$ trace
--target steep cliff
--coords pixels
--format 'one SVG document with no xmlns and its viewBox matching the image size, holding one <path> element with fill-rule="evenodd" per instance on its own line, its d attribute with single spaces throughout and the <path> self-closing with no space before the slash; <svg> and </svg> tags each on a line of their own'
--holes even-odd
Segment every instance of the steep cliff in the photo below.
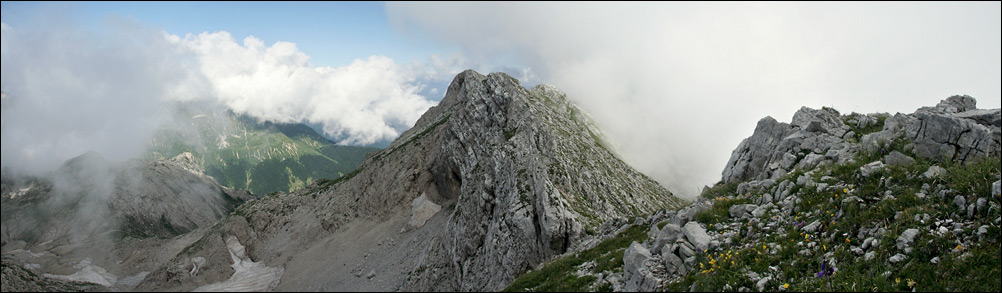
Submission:
<svg viewBox="0 0 1002 293">
<path fill-rule="evenodd" d="M 234 235 L 247 249 L 249 257 L 269 267 L 282 267 L 285 271 L 275 290 L 499 290 L 520 274 L 552 256 L 573 249 L 586 235 L 594 233 L 603 222 L 648 214 L 656 210 L 676 208 L 684 203 L 663 187 L 626 165 L 603 145 L 602 136 L 590 119 L 558 90 L 546 84 L 526 90 L 514 79 L 498 72 L 486 76 L 467 70 L 456 77 L 439 105 L 428 110 L 414 126 L 384 150 L 369 157 L 356 171 L 334 181 L 321 181 L 291 194 L 277 194 L 249 202 L 205 235 L 201 245 L 186 250 L 161 269 L 152 273 L 140 287 L 144 289 L 190 289 L 228 277 L 195 280 L 179 272 L 195 258 L 225 250 L 222 240 Z M 227 264 L 210 264 L 216 268 Z"/>
</svg>

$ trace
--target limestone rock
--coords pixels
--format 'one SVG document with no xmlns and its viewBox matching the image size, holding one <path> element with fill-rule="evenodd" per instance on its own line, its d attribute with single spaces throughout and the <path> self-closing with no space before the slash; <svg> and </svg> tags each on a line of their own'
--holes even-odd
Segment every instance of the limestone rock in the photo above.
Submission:
<svg viewBox="0 0 1002 293">
<path fill-rule="evenodd" d="M 915 159 L 912 158 L 897 151 L 893 151 L 889 154 L 883 157 L 883 161 L 889 166 L 905 166 L 910 165 L 915 163 Z"/>
<path fill-rule="evenodd" d="M 869 163 L 859 168 L 860 172 L 860 174 L 864 177 L 868 177 L 873 173 L 880 170 L 884 169 L 885 166 L 883 162 L 879 161 L 875 161 L 870 163 Z"/>
<path fill-rule="evenodd" d="M 652 250 L 657 251 L 661 251 L 662 247 L 667 244 L 675 242 L 682 234 L 682 228 L 677 225 L 673 223 L 668 223 L 662 228 L 657 236 L 654 246 L 653 245 Z"/>
<path fill-rule="evenodd" d="M 688 222 L 683 228 L 683 232 L 688 240 L 693 245 L 696 250 L 700 251 L 704 251 L 708 249 L 709 243 L 711 239 L 707 234 L 704 228 L 702 228 L 698 222 Z"/>
<path fill-rule="evenodd" d="M 945 169 L 941 167 L 933 165 L 928 168 L 928 170 L 921 175 L 924 178 L 928 178 L 930 179 L 939 177 L 946 173 Z"/>
<path fill-rule="evenodd" d="M 906 230 L 897 238 L 896 243 L 897 248 L 903 250 L 909 247 L 914 241 L 914 239 L 920 230 L 912 228 Z"/>
</svg>

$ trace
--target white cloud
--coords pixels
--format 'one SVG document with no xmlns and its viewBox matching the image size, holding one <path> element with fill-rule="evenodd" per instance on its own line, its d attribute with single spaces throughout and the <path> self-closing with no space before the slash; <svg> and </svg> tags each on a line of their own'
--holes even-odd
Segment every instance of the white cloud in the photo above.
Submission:
<svg viewBox="0 0 1002 293">
<path fill-rule="evenodd" d="M 390 58 L 379 56 L 357 59 L 352 64 L 341 67 L 312 67 L 306 54 L 299 51 L 294 43 L 278 42 L 269 47 L 260 40 L 251 36 L 244 39 L 241 46 L 227 31 L 195 35 L 189 34 L 184 38 L 168 36 L 174 41 L 195 52 L 201 61 L 201 71 L 209 80 L 213 90 L 212 95 L 235 112 L 274 122 L 297 123 L 303 121 L 322 124 L 325 132 L 332 137 L 346 137 L 342 142 L 348 144 L 366 144 L 393 139 L 416 122 L 422 113 L 436 103 L 418 94 L 422 87 L 420 78 L 430 74 L 419 70 L 419 66 L 401 66 Z"/>
<path fill-rule="evenodd" d="M 0 46 L 3 61 L 0 65 L 0 86 L 7 97 L 3 101 L 2 118 L 2 165 L 33 173 L 52 170 L 67 159 L 92 150 L 111 160 L 123 160 L 134 157 L 143 152 L 152 134 L 166 119 L 162 110 L 165 102 L 175 99 L 181 88 L 192 88 L 191 81 L 199 79 L 184 68 L 194 61 L 178 51 L 158 34 L 132 21 L 112 18 L 107 22 L 109 28 L 103 32 L 86 31 L 63 21 L 42 21 L 17 25 L 3 24 Z"/>
<path fill-rule="evenodd" d="M 223 105 L 238 113 L 264 120 L 289 123 L 308 122 L 322 127 L 324 132 L 346 144 L 373 144 L 394 139 L 403 131 L 411 127 L 425 110 L 437 103 L 420 93 L 435 93 L 428 85 L 450 80 L 464 61 L 463 55 L 433 56 L 427 61 L 403 65 L 387 57 L 371 56 L 341 67 L 312 67 L 308 55 L 289 42 L 279 42 L 269 45 L 254 37 L 245 38 L 241 45 L 226 31 L 178 36 L 147 28 L 136 21 L 112 18 L 96 31 L 74 23 L 65 11 L 43 11 L 36 19 L 24 24 L 2 24 L 2 79 L 3 101 L 2 166 L 38 174 L 53 169 L 65 160 L 93 150 L 111 160 L 122 161 L 142 154 L 155 130 L 170 122 L 169 103 L 180 101 L 199 101 Z"/>
<path fill-rule="evenodd" d="M 499 69 L 516 64 L 531 68 L 539 81 L 557 85 L 598 120 L 620 144 L 623 157 L 640 171 L 647 173 L 681 195 L 694 198 L 700 187 L 716 182 L 729 155 L 741 140 L 750 135 L 757 120 L 768 115 L 786 122 L 800 106 L 833 106 L 844 112 L 911 112 L 921 106 L 932 105 L 952 94 L 969 94 L 979 99 L 979 108 L 999 108 L 1000 92 L 1000 3 L 537 3 L 392 3 L 386 4 L 389 21 L 398 31 L 460 46 L 475 67 Z"/>
</svg>

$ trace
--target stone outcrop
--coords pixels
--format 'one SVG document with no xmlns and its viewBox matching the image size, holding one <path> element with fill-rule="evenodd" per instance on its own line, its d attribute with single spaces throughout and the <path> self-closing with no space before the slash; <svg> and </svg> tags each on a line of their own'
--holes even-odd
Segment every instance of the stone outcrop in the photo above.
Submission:
<svg viewBox="0 0 1002 293">
<path fill-rule="evenodd" d="M 809 170 L 820 164 L 844 163 L 853 158 L 859 150 L 879 151 L 896 140 L 904 141 L 909 149 L 917 156 L 940 161 L 952 161 L 963 163 L 980 156 L 997 156 L 1001 153 L 1002 127 L 1000 109 L 976 109 L 976 99 L 968 96 L 952 96 L 942 101 L 934 107 L 924 107 L 911 114 L 854 114 L 843 116 L 833 109 L 825 108 L 818 110 L 804 107 L 794 114 L 791 123 L 781 123 L 770 117 L 766 117 L 759 121 L 753 134 L 741 142 L 733 152 L 722 174 L 724 183 L 752 180 L 775 179 L 795 169 Z M 890 153 L 885 160 L 888 165 L 909 164 L 909 157 Z"/>
<path fill-rule="evenodd" d="M 246 246 L 251 260 L 273 267 L 285 267 L 285 277 L 275 290 L 340 290 L 493 291 L 502 289 L 515 277 L 555 255 L 570 251 L 603 223 L 681 206 L 683 202 L 657 183 L 623 163 L 605 145 L 600 131 L 587 114 L 568 101 L 564 93 L 547 84 L 525 89 L 516 80 L 500 72 L 486 75 L 467 70 L 456 77 L 439 105 L 428 110 L 415 125 L 385 149 L 369 156 L 355 172 L 333 181 L 321 180 L 306 188 L 289 194 L 277 194 L 247 203 L 221 223 L 211 240 L 231 233 L 247 233 L 239 238 Z M 220 282 L 224 272 L 202 281 L 170 275 L 168 266 L 153 272 L 140 287 L 146 290 L 187 290 L 202 282 Z M 180 265 L 196 255 L 225 252 L 221 241 L 212 240 L 198 249 L 179 254 L 172 263 Z M 401 245 L 358 245 L 367 237 L 392 241 Z M 341 262 L 345 259 L 357 259 L 350 265 L 335 264 L 336 270 L 320 263 Z M 209 260 L 202 273 L 224 266 Z"/>
</svg>

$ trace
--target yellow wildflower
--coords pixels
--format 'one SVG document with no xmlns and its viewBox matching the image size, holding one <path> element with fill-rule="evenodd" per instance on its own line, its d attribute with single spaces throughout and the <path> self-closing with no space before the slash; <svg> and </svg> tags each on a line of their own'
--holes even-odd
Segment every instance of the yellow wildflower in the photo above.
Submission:
<svg viewBox="0 0 1002 293">
<path fill-rule="evenodd" d="M 850 243 L 851 242 L 850 238 L 846 238 L 846 243 Z"/>
<path fill-rule="evenodd" d="M 843 192 L 844 193 L 848 193 L 848 189 L 845 189 L 844 187 Z"/>
<path fill-rule="evenodd" d="M 895 283 L 900 283 L 900 278 L 895 278 Z"/>
<path fill-rule="evenodd" d="M 789 288 L 789 284 L 787 283 L 786 282 L 783 286 L 784 289 L 788 289 Z"/>
<path fill-rule="evenodd" d="M 907 279 L 907 282 L 909 287 L 913 287 L 915 286 L 917 282 L 915 282 L 915 281 L 911 279 Z"/>
<path fill-rule="evenodd" d="M 963 246 L 961 245 L 959 245 L 955 248 L 958 250 L 963 250 Z"/>
</svg>

